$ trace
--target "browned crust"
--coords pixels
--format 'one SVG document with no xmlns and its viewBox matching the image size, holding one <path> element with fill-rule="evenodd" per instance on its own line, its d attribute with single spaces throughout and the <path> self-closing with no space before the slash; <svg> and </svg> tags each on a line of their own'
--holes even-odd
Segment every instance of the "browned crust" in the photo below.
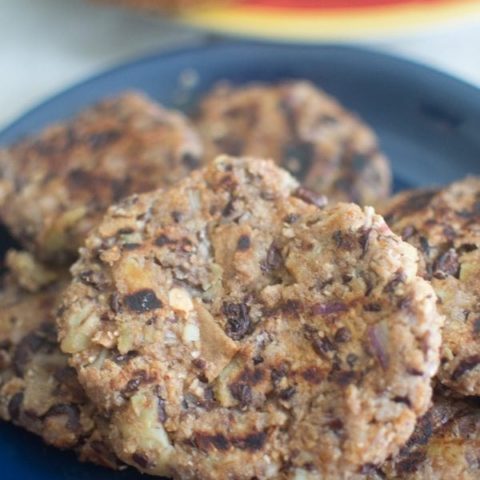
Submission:
<svg viewBox="0 0 480 480">
<path fill-rule="evenodd" d="M 91 234 L 73 271 L 74 280 L 65 297 L 59 317 L 62 349 L 69 353 L 90 398 L 111 417 L 110 438 L 119 457 L 143 471 L 186 479 L 304 478 L 299 475 L 345 478 L 367 463 L 379 463 L 399 448 L 411 435 L 417 418 L 425 413 L 431 400 L 430 380 L 437 370 L 441 319 L 436 310 L 436 298 L 429 284 L 417 276 L 417 251 L 394 235 L 373 209 L 344 204 L 326 208 L 320 196 L 301 188 L 288 174 L 270 162 L 254 159 L 221 157 L 170 189 L 132 197 L 110 209 L 102 224 Z M 125 247 L 124 229 L 139 235 L 136 248 Z"/>
<path fill-rule="evenodd" d="M 480 405 L 474 401 L 468 402 L 444 398 L 437 396 L 434 400 L 434 405 L 418 423 L 414 433 L 407 444 L 393 460 L 388 462 L 378 470 L 387 480 L 458 480 L 472 480 L 480 478 L 480 464 L 478 460 L 478 450 L 480 446 Z"/>
<path fill-rule="evenodd" d="M 75 370 L 68 365 L 67 358 L 59 349 L 53 311 L 66 284 L 66 274 L 56 279 L 36 293 L 30 293 L 19 287 L 12 275 L 3 275 L 0 296 L 0 418 L 13 423 L 41 437 L 46 443 L 62 449 L 74 449 L 81 459 L 112 468 L 118 468 L 120 464 L 97 427 L 97 423 L 102 421 L 96 414 L 92 404 L 87 399 L 82 388 L 78 382 Z"/>
<path fill-rule="evenodd" d="M 249 155 L 272 159 L 288 170 L 303 184 L 313 190 L 326 195 L 333 201 L 351 201 L 364 205 L 373 205 L 390 195 L 391 174 L 388 161 L 380 151 L 376 137 L 372 130 L 355 115 L 345 109 L 331 97 L 307 81 L 293 81 L 270 85 L 258 83 L 235 88 L 228 85 L 219 85 L 203 98 L 198 108 L 196 123 L 204 140 L 207 157 L 212 158 L 218 154 Z"/>
<path fill-rule="evenodd" d="M 435 189 L 405 192 L 398 195 L 391 200 L 384 209 L 385 218 L 393 230 L 418 249 L 420 253 L 421 274 L 431 282 L 438 295 L 441 309 L 447 318 L 443 332 L 442 362 L 438 377 L 441 382 L 463 395 L 480 395 L 480 289 L 478 280 L 480 272 L 480 178 L 470 177 L 441 189 Z"/>
<path fill-rule="evenodd" d="M 126 93 L 88 108 L 72 119 L 49 127 L 36 136 L 22 141 L 0 152 L 0 216 L 13 235 L 39 258 L 46 260 L 67 263 L 74 258 L 87 233 L 100 219 L 107 207 L 127 195 L 150 190 L 176 181 L 199 164 L 201 150 L 198 138 L 182 114 L 164 109 L 139 93 Z"/>
</svg>

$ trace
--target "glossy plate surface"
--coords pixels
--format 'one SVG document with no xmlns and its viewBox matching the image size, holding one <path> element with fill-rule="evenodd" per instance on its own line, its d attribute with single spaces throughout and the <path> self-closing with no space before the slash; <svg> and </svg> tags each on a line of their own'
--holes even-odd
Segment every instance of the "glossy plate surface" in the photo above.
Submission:
<svg viewBox="0 0 480 480">
<path fill-rule="evenodd" d="M 6 145 L 41 129 L 52 122 L 67 118 L 92 102 L 127 89 L 139 89 L 168 106 L 190 109 L 200 95 L 221 79 L 227 79 L 237 85 L 253 81 L 276 81 L 284 79 L 306 78 L 316 83 L 370 123 L 379 135 L 382 147 L 392 161 L 396 189 L 446 183 L 469 174 L 480 174 L 480 90 L 443 74 L 416 64 L 375 52 L 343 46 L 286 45 L 237 41 L 207 40 L 201 44 L 144 58 L 121 66 L 99 75 L 55 96 L 29 112 L 0 133 L 0 145 Z M 148 478 L 130 470 L 112 473 L 104 469 L 79 463 L 71 452 L 61 452 L 43 445 L 39 439 L 13 426 L 0 422 L 0 479 L 5 480 L 128 480 Z M 4 251 L 9 241 L 4 233 L 0 233 L 0 248 Z"/>
</svg>

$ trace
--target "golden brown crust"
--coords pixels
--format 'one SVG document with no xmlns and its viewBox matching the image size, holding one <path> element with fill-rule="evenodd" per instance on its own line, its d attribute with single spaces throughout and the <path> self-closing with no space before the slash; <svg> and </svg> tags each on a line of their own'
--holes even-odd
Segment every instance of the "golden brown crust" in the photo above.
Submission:
<svg viewBox="0 0 480 480">
<path fill-rule="evenodd" d="M 468 402 L 436 396 L 434 404 L 424 417 L 419 420 L 414 433 L 407 444 L 393 460 L 389 461 L 380 468 L 368 475 L 367 479 L 406 480 L 475 480 L 480 478 L 480 463 L 478 457 L 478 453 L 480 445 L 480 406 L 477 401 Z"/>
<path fill-rule="evenodd" d="M 429 284 L 417 276 L 416 251 L 393 234 L 373 209 L 346 204 L 323 208 L 323 198 L 303 188 L 270 161 L 221 157 L 168 190 L 135 196 L 110 209 L 102 224 L 90 235 L 73 270 L 74 280 L 66 294 L 59 317 L 62 350 L 68 352 L 90 399 L 111 417 L 110 440 L 121 459 L 148 473 L 169 475 L 183 479 L 303 478 L 307 474 L 317 478 L 346 478 L 367 463 L 380 463 L 409 438 L 417 418 L 425 413 L 430 403 L 430 379 L 437 370 L 441 319 L 436 310 L 436 298 Z M 125 230 L 136 236 L 135 248 L 125 241 Z"/>
<path fill-rule="evenodd" d="M 480 284 L 478 280 L 480 273 L 480 178 L 471 177 L 439 190 L 427 190 L 404 192 L 391 199 L 384 209 L 386 219 L 392 229 L 410 243 L 419 249 L 421 273 L 426 279 L 430 280 L 439 298 L 441 308 L 447 320 L 443 331 L 442 361 L 438 376 L 440 381 L 462 395 L 480 395 Z"/>
<path fill-rule="evenodd" d="M 387 197 L 390 191 L 391 176 L 388 161 L 379 150 L 376 137 L 372 130 L 353 114 L 345 110 L 332 98 L 307 81 L 297 81 L 271 85 L 255 84 L 237 88 L 221 85 L 205 96 L 200 105 L 196 123 L 205 142 L 206 154 L 209 159 L 224 153 L 234 155 L 253 155 L 262 158 L 270 158 L 289 171 L 308 188 L 328 196 L 331 201 L 351 201 L 364 205 L 373 205 Z"/>
<path fill-rule="evenodd" d="M 18 285 L 16 279 L 10 274 L 3 276 L 0 297 L 0 418 L 9 421 L 38 435 L 47 443 L 58 448 L 75 450 L 81 459 L 117 469 L 120 463 L 107 445 L 96 424 L 102 420 L 96 416 L 93 406 L 86 397 L 77 379 L 75 370 L 68 365 L 67 356 L 60 351 L 57 341 L 56 327 L 52 311 L 67 282 L 68 276 L 63 273 L 53 278 L 50 273 L 41 283 L 45 286 L 35 293 L 27 292 Z M 42 275 L 41 271 L 34 274 L 36 286 Z M 31 270 L 22 274 L 24 279 Z"/>
<path fill-rule="evenodd" d="M 40 258 L 48 261 L 67 262 L 74 258 L 87 233 L 99 220 L 109 205 L 130 194 L 151 190 L 174 182 L 198 165 L 201 154 L 199 140 L 184 117 L 179 113 L 168 111 L 138 93 L 129 93 L 100 103 L 82 112 L 74 119 L 49 127 L 37 136 L 20 142 L 6 150 L 0 151 L 0 216 L 15 237 Z"/>
</svg>

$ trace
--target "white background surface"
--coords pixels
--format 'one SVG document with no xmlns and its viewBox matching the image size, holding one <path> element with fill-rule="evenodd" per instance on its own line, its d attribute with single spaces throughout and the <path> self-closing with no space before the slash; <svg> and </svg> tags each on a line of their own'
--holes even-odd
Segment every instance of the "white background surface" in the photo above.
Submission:
<svg viewBox="0 0 480 480">
<path fill-rule="evenodd" d="M 200 33 L 144 15 L 139 15 L 109 7 L 100 7 L 89 4 L 82 0 L 0 0 L 0 129 L 24 111 L 45 98 L 72 84 L 109 67 L 140 55 L 175 46 L 195 39 Z M 457 76 L 480 87 L 480 23 L 470 23 L 459 27 L 443 29 L 403 37 L 387 38 L 363 43 L 369 46 L 387 51 L 431 65 Z"/>
</svg>

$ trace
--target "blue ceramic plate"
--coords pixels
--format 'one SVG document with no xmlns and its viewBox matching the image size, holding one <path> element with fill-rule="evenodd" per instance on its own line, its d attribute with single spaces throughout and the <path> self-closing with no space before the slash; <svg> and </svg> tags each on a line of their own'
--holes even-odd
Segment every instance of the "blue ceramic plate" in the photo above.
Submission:
<svg viewBox="0 0 480 480">
<path fill-rule="evenodd" d="M 84 82 L 52 98 L 23 116 L 0 134 L 0 144 L 6 145 L 51 123 L 68 117 L 95 101 L 128 89 L 140 89 L 166 105 L 186 109 L 194 105 L 195 99 L 220 79 L 227 79 L 237 84 L 255 81 L 277 81 L 282 79 L 303 78 L 309 79 L 337 97 L 344 105 L 357 112 L 374 127 L 380 138 L 382 147 L 392 160 L 396 189 L 449 182 L 470 173 L 480 173 L 480 90 L 428 68 L 382 54 L 351 47 L 339 46 L 286 45 L 233 41 L 208 40 L 195 46 L 152 56 L 123 65 Z M 5 480 L 127 480 L 145 478 L 131 470 L 113 473 L 97 467 L 77 462 L 73 454 L 44 446 L 39 439 L 10 425 L 0 423 L 0 479 Z M 5 234 L 0 237 L 0 249 L 5 250 L 7 241 Z M 192 88 L 187 88 L 190 79 L 198 79 Z"/>
</svg>

